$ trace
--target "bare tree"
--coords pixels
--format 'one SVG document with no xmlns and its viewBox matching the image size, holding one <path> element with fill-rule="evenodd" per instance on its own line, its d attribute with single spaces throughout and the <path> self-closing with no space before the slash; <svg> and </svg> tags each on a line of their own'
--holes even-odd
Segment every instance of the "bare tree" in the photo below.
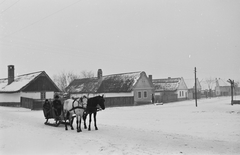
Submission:
<svg viewBox="0 0 240 155">
<path fill-rule="evenodd" d="M 213 88 L 215 81 L 216 83 L 215 79 L 210 77 L 211 78 L 206 78 L 205 81 L 206 85 L 207 83 L 209 94 L 210 92 L 209 97 L 213 96 L 212 95 L 212 86 Z"/>
<path fill-rule="evenodd" d="M 65 73 L 67 72 L 61 72 L 60 74 L 56 75 L 53 76 L 53 80 L 59 88 L 60 90 L 64 92 L 66 91 L 65 88 L 75 79 L 81 78 L 80 77 L 80 76 L 71 72 Z"/>
<path fill-rule="evenodd" d="M 92 71 L 88 71 L 84 70 L 81 72 L 81 77 L 84 78 L 89 78 L 94 77 L 94 73 Z"/>
<path fill-rule="evenodd" d="M 62 92 L 67 92 L 66 88 L 73 80 L 83 78 L 89 78 L 94 77 L 94 73 L 91 71 L 87 71 L 85 70 L 81 72 L 81 75 L 74 74 L 73 72 L 61 72 L 60 74 L 56 75 L 53 76 L 53 80 Z"/>
</svg>

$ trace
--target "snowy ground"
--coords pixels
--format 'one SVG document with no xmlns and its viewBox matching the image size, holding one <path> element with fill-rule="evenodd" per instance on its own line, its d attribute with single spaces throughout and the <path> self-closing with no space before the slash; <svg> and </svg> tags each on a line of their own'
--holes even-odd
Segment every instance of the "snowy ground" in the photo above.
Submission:
<svg viewBox="0 0 240 155">
<path fill-rule="evenodd" d="M 71 130 L 65 131 L 64 126 L 54 127 L 44 125 L 44 119 L 42 111 L 33 111 L 22 108 L 18 108 L 0 107 L 0 154 L 6 155 L 24 154 L 22 155 L 51 154 L 65 155 L 72 154 L 98 154 L 102 155 L 111 154 L 130 154 L 128 155 L 140 154 L 236 154 L 240 153 L 240 105 L 230 106 L 230 96 L 210 99 L 202 99 L 198 101 L 198 107 L 195 107 L 195 101 L 185 101 L 160 105 L 151 105 L 128 107 L 121 107 L 109 108 L 99 112 L 97 117 L 99 130 L 86 131 L 84 128 L 82 133 L 77 133 L 76 130 Z"/>
</svg>

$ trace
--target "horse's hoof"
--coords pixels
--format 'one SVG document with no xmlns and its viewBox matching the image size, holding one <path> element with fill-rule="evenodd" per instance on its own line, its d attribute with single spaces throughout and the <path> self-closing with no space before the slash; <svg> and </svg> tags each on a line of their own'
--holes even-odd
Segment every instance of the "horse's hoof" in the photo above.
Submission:
<svg viewBox="0 0 240 155">
<path fill-rule="evenodd" d="M 98 128 L 95 128 L 95 130 L 98 130 Z"/>
<path fill-rule="evenodd" d="M 71 130 L 74 130 L 74 128 L 71 128 Z"/>
<path fill-rule="evenodd" d="M 91 131 L 91 129 L 88 129 L 88 131 Z"/>
<path fill-rule="evenodd" d="M 82 130 L 78 130 L 77 132 L 82 132 Z"/>
<path fill-rule="evenodd" d="M 69 129 L 64 129 L 67 130 Z"/>
</svg>

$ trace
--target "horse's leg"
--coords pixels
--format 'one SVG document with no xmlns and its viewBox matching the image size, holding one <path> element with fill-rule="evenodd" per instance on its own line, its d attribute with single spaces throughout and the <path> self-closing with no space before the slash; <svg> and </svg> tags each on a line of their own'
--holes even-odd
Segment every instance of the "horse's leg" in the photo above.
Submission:
<svg viewBox="0 0 240 155">
<path fill-rule="evenodd" d="M 79 123 L 78 132 L 82 132 L 81 127 L 81 122 L 82 116 L 80 114 L 79 119 Z"/>
<path fill-rule="evenodd" d="M 92 113 L 89 113 L 89 125 L 88 129 L 90 132 L 91 128 L 91 119 Z"/>
<path fill-rule="evenodd" d="M 66 121 L 68 113 L 69 112 L 64 112 L 64 118 L 65 126 L 65 130 L 68 130 L 67 125 L 67 121 Z"/>
<path fill-rule="evenodd" d="M 98 130 L 96 122 L 96 118 L 97 112 L 95 112 L 94 115 L 94 120 L 95 130 Z"/>
<path fill-rule="evenodd" d="M 74 117 L 72 117 L 70 124 L 71 128 L 73 125 Z"/>
<path fill-rule="evenodd" d="M 69 119 L 69 124 L 71 128 L 71 130 L 74 130 L 73 125 L 73 118 L 71 113 Z"/>
<path fill-rule="evenodd" d="M 79 126 L 78 128 L 79 122 L 79 118 L 76 114 L 76 127 L 77 125 L 76 129 L 77 127 L 77 132 L 79 132 Z"/>
<path fill-rule="evenodd" d="M 87 115 L 89 114 L 84 114 L 83 117 L 84 125 L 84 129 L 87 129 L 86 123 Z"/>
</svg>

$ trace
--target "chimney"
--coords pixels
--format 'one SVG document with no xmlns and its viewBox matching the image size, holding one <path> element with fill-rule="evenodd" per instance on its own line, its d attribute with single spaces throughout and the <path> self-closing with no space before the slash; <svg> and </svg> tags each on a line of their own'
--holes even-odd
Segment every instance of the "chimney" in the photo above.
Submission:
<svg viewBox="0 0 240 155">
<path fill-rule="evenodd" d="M 149 75 L 149 79 L 152 83 L 152 75 Z"/>
<path fill-rule="evenodd" d="M 102 69 L 98 69 L 98 74 L 97 72 L 98 78 L 98 79 L 102 78 Z"/>
<path fill-rule="evenodd" d="M 14 80 L 14 65 L 8 65 L 8 84 L 11 84 Z"/>
</svg>

